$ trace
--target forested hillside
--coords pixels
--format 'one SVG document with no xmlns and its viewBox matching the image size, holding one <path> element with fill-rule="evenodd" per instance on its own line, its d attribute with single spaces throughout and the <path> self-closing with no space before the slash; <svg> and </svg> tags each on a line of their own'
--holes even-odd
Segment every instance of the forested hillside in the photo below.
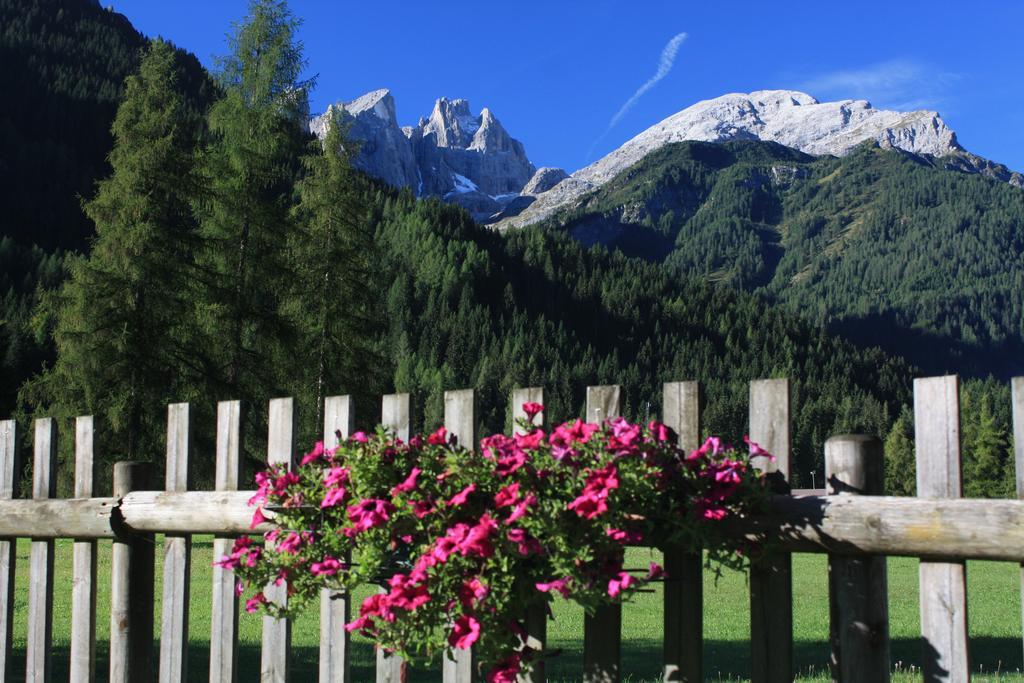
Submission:
<svg viewBox="0 0 1024 683">
<path fill-rule="evenodd" d="M 556 221 L 585 242 L 600 241 L 672 267 L 681 276 L 698 276 L 762 294 L 815 323 L 823 324 L 862 345 L 876 345 L 905 356 L 929 372 L 983 376 L 991 373 L 1004 379 L 1024 370 L 1024 191 L 1007 183 L 934 167 L 932 160 L 865 144 L 847 157 L 811 157 L 773 143 L 739 142 L 720 144 L 689 142 L 665 146 L 588 197 L 579 208 Z"/>
<path fill-rule="evenodd" d="M 95 413 L 100 420 L 103 458 L 151 458 L 162 451 L 164 406 L 171 401 L 192 401 L 198 449 L 209 448 L 215 400 L 239 398 L 248 402 L 249 466 L 258 463 L 268 397 L 298 396 L 302 442 L 311 441 L 319 428 L 322 396 L 337 393 L 355 394 L 359 425 L 373 426 L 380 392 L 412 391 L 418 427 L 431 428 L 442 419 L 442 390 L 470 386 L 478 389 L 481 430 L 506 429 L 508 395 L 513 386 L 544 385 L 549 416 L 557 420 L 581 413 L 586 384 L 621 382 L 628 416 L 642 418 L 659 414 L 661 382 L 697 378 L 706 388 L 705 430 L 736 440 L 744 434 L 749 379 L 786 375 L 794 379 L 794 484 L 809 485 L 812 469 L 820 473 L 823 439 L 841 430 L 888 434 L 905 484 L 911 366 L 875 348 L 861 348 L 828 333 L 817 323 L 831 318 L 772 304 L 800 305 L 772 285 L 789 252 L 779 217 L 787 215 L 789 193 L 816 177 L 818 213 L 833 221 L 834 207 L 851 203 L 836 172 L 841 160 L 819 160 L 773 145 L 682 145 L 619 179 L 574 219 L 574 235 L 538 227 L 502 235 L 476 224 L 459 208 L 389 189 L 352 170 L 338 125 L 333 125 L 324 145 L 309 136 L 305 122 L 309 84 L 299 81 L 303 54 L 294 40 L 296 21 L 282 2 L 257 1 L 231 37 L 215 81 L 195 77 L 194 58 L 159 40 L 147 43 L 106 126 L 111 131 L 104 169 L 90 178 L 81 215 L 53 232 L 54 252 L 6 238 L 0 242 L 0 291 L 8 292 L 0 335 L 5 364 L 0 408 L 10 413 L 17 385 L 21 415 Z M 964 429 L 981 445 L 977 468 L 990 494 L 1006 475 L 1007 418 L 996 389 L 978 383 Z M 624 252 L 585 243 L 614 232 L 626 235 Z M 852 196 L 870 195 L 867 178 L 849 189 Z M 51 20 L 60 14 L 41 1 L 33 7 Z M 83 2 L 81 18 L 103 11 Z M 195 474 L 201 483 L 212 474 L 198 465 Z M 872 151 L 860 163 L 872 169 Z"/>
</svg>

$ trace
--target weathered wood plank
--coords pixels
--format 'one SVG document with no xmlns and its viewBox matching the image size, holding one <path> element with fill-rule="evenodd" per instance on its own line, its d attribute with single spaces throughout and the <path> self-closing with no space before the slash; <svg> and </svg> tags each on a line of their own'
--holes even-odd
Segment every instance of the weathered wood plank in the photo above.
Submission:
<svg viewBox="0 0 1024 683">
<path fill-rule="evenodd" d="M 586 401 L 586 422 L 601 424 L 605 420 L 621 416 L 620 400 L 621 396 L 621 389 L 619 385 L 606 385 L 602 386 L 587 386 Z"/>
<path fill-rule="evenodd" d="M 838 555 L 828 555 L 831 652 L 830 663 L 833 679 L 847 683 L 871 683 L 888 681 L 890 677 L 890 660 L 886 560 L 884 556 L 851 557 Z M 844 496 L 861 495 L 872 496 L 882 494 L 884 487 L 884 455 L 881 441 L 873 437 L 849 435 L 832 437 L 825 443 L 825 475 L 830 494 Z"/>
<path fill-rule="evenodd" d="M 29 537 L 40 539 L 63 538 L 87 539 L 112 538 L 116 535 L 111 528 L 111 515 L 118 502 L 116 498 L 102 498 L 37 500 L 27 499 L 0 499 L 0 538 Z"/>
<path fill-rule="evenodd" d="M 475 392 L 471 389 L 467 390 L 446 391 L 444 397 L 445 425 L 449 432 L 455 435 L 458 444 L 470 449 L 476 449 Z M 444 683 L 473 683 L 476 679 L 475 671 L 476 665 L 474 652 L 471 647 L 469 650 L 451 650 L 452 659 L 446 657 L 443 662 L 442 671 Z"/>
<path fill-rule="evenodd" d="M 955 562 L 939 562 L 921 561 L 919 568 L 920 607 L 923 648 L 922 668 L 926 681 L 968 681 L 970 677 L 966 593 L 966 565 L 962 560 Z M 924 498 L 958 498 L 962 496 L 959 403 L 959 382 L 956 376 L 915 379 L 914 383 L 915 439 L 918 496 Z"/>
<path fill-rule="evenodd" d="M 404 393 L 382 396 L 382 420 L 381 424 L 393 432 L 397 438 L 407 442 L 412 434 L 412 414 L 410 394 Z M 376 683 L 405 683 L 407 676 L 407 664 L 400 656 L 387 653 L 381 648 L 375 646 L 376 660 Z"/>
<path fill-rule="evenodd" d="M 166 535 L 164 543 L 164 555 L 161 633 L 159 663 L 159 679 L 161 683 L 176 683 L 185 680 L 188 655 L 188 632 L 191 541 L 191 535 Z M 187 491 L 191 442 L 191 414 L 188 402 L 168 405 L 165 490 L 178 492 Z"/>
<path fill-rule="evenodd" d="M 525 646 L 538 653 L 545 651 L 547 640 L 547 609 L 543 606 L 534 606 L 527 610 L 524 620 L 524 626 L 527 636 Z M 520 423 L 529 419 L 522 406 L 527 403 L 533 403 L 543 406 L 544 402 L 543 387 L 515 388 L 511 397 L 512 419 L 512 433 L 517 435 L 527 433 Z M 518 683 L 546 683 L 546 663 L 544 658 L 534 659 L 532 672 L 520 674 L 517 678 Z M 541 428 L 544 424 L 544 411 L 534 416 L 531 425 Z"/>
<path fill-rule="evenodd" d="M 513 416 L 512 427 L 513 434 L 521 434 L 525 432 L 519 425 L 519 421 L 527 419 L 527 415 L 523 409 L 523 405 L 527 403 L 534 403 L 543 406 L 544 402 L 544 392 L 542 387 L 516 388 L 512 393 L 511 403 Z M 543 427 L 545 423 L 545 418 L 544 411 L 542 411 L 534 417 L 532 424 L 537 427 Z"/>
<path fill-rule="evenodd" d="M 1024 500 L 1024 377 L 1014 377 L 1011 383 L 1011 393 L 1015 459 L 1016 489 L 1018 499 Z M 1021 591 L 1022 623 L 1024 623 L 1024 562 L 1020 565 L 1021 581 Z"/>
<path fill-rule="evenodd" d="M 234 683 L 237 679 L 238 598 L 235 590 L 235 579 L 233 571 L 215 565 L 213 571 L 210 662 L 209 677 L 210 683 Z M 242 404 L 238 401 L 225 401 L 218 403 L 215 460 L 215 487 L 217 491 L 237 491 L 240 481 L 240 467 L 242 452 L 241 431 L 242 417 Z M 218 536 L 214 540 L 214 557 L 219 558 L 229 554 L 233 546 L 234 538 Z"/>
<path fill-rule="evenodd" d="M 73 564 L 71 634 L 69 669 L 71 681 L 92 682 L 95 675 L 95 642 L 97 575 L 96 543 L 92 540 L 76 539 L 73 545 Z M 75 473 L 74 494 L 76 498 L 85 499 L 92 497 L 94 493 L 95 462 L 94 457 L 94 419 L 90 415 L 76 418 Z"/>
<path fill-rule="evenodd" d="M 664 558 L 665 571 L 663 623 L 664 623 L 663 681 L 695 683 L 703 680 L 703 578 L 702 555 L 683 548 L 670 547 L 665 549 Z M 700 383 L 690 381 L 666 383 L 663 387 L 663 422 L 677 434 L 679 447 L 688 452 L 695 450 L 700 445 Z"/>
<path fill-rule="evenodd" d="M 321 634 L 320 639 L 319 680 L 323 683 L 348 683 L 350 678 L 349 663 L 350 656 L 349 641 L 349 633 L 344 627 L 350 620 L 350 603 L 348 598 L 330 589 L 325 588 L 320 591 Z M 350 396 L 333 396 L 325 399 L 324 412 L 323 441 L 325 449 L 332 449 L 337 447 L 341 439 L 347 439 L 354 430 L 354 406 Z"/>
<path fill-rule="evenodd" d="M 621 675 L 621 632 L 622 610 L 621 603 L 601 607 L 591 616 L 586 616 L 584 620 L 584 674 L 583 679 L 585 683 L 618 683 Z M 587 387 L 586 418 L 588 422 L 600 423 L 621 415 L 621 391 L 618 385 Z"/>
<path fill-rule="evenodd" d="M 152 679 L 154 576 L 154 542 L 151 534 L 125 534 L 115 539 L 112 545 L 109 674 L 109 683 L 146 683 Z M 114 465 L 113 495 L 121 498 L 134 489 L 148 489 L 150 484 L 150 467 L 148 463 L 134 462 L 119 462 Z"/>
<path fill-rule="evenodd" d="M 752 565 L 750 573 L 751 619 L 751 683 L 792 681 L 794 674 L 792 657 L 793 649 L 792 626 L 792 581 L 791 558 L 788 554 L 778 553 Z M 780 492 L 787 490 L 790 473 L 790 388 L 788 379 L 771 379 L 750 382 L 750 439 L 775 455 L 774 461 L 764 458 L 755 459 L 755 464 L 775 477 L 775 485 Z"/>
<path fill-rule="evenodd" d="M 289 663 L 291 651 L 291 620 L 263 616 L 261 671 L 261 683 L 286 683 L 289 676 Z M 295 404 L 291 397 L 270 400 L 268 426 L 268 463 L 283 465 L 289 468 L 295 467 Z M 287 585 L 283 581 L 280 585 L 268 585 L 263 591 L 267 599 L 281 605 L 287 605 Z"/>
<path fill-rule="evenodd" d="M 599 607 L 592 616 L 588 615 L 584 616 L 584 649 L 583 660 L 584 670 L 582 679 L 584 683 L 619 683 L 621 676 L 620 668 L 621 650 L 621 628 L 622 610 L 620 604 Z"/>
<path fill-rule="evenodd" d="M 12 663 L 13 632 L 15 596 L 16 540 L 0 539 L 0 681 L 8 680 Z M 17 442 L 17 426 L 14 420 L 0 421 L 0 502 L 13 498 L 17 483 L 17 478 L 21 468 Z M 0 520 L 5 518 L 0 514 Z"/>
<path fill-rule="evenodd" d="M 31 545 L 28 611 L 28 627 L 26 647 L 26 680 L 35 683 L 49 682 L 51 678 L 52 621 L 54 544 L 52 540 L 33 540 Z M 35 420 L 35 432 L 32 494 L 36 500 L 56 497 L 56 483 L 57 425 L 53 418 L 43 418 Z"/>
<path fill-rule="evenodd" d="M 755 519 L 727 522 L 724 526 L 736 535 L 770 534 L 783 549 L 795 552 L 866 553 L 930 558 L 957 557 L 1017 562 L 1024 561 L 1024 500 L 923 500 L 893 497 L 873 497 L 868 501 L 848 500 L 837 497 L 795 496 L 774 496 L 767 512 Z M 186 532 L 238 534 L 261 533 L 272 528 L 269 524 L 250 531 L 252 509 L 246 504 L 254 491 L 177 493 L 140 491 L 124 496 L 120 510 L 126 529 L 141 532 L 172 533 Z M 33 501 L 0 501 L 0 535 L 24 536 L 32 527 Z M 107 515 L 114 500 L 101 498 L 82 501 L 52 501 L 55 520 L 75 509 L 98 509 L 106 505 Z M 8 511 L 16 511 L 26 521 L 16 526 L 4 521 Z M 79 536 L 75 533 L 63 533 L 58 536 Z"/>
<path fill-rule="evenodd" d="M 397 437 L 407 443 L 411 436 L 412 412 L 410 394 L 405 393 L 382 396 L 382 425 L 394 432 Z"/>
</svg>

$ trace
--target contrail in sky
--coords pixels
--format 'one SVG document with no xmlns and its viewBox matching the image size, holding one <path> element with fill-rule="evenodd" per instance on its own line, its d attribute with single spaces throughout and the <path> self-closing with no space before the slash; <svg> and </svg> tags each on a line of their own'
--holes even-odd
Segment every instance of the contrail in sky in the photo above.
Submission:
<svg viewBox="0 0 1024 683">
<path fill-rule="evenodd" d="M 651 89 L 670 72 L 673 67 L 678 50 L 687 37 L 687 33 L 681 32 L 670 39 L 663 49 L 655 75 L 638 88 L 636 92 L 624 103 L 611 119 L 604 133 L 595 140 L 588 155 L 589 158 L 598 142 L 605 137 L 635 105 L 643 95 Z"/>
</svg>

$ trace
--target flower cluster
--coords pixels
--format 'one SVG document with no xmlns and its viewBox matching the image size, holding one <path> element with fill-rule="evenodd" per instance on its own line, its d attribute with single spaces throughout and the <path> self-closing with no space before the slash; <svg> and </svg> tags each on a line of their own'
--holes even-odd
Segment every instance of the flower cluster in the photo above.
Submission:
<svg viewBox="0 0 1024 683">
<path fill-rule="evenodd" d="M 257 474 L 253 527 L 271 523 L 261 542 L 242 537 L 218 564 L 237 573 L 239 594 L 254 590 L 245 608 L 284 617 L 298 612 L 325 587 L 347 594 L 361 584 L 374 583 L 381 589 L 362 602 L 357 616 L 347 627 L 414 661 L 430 660 L 452 649 L 475 647 L 489 683 L 511 681 L 542 654 L 526 647 L 523 621 L 528 608 L 545 608 L 551 599 L 572 599 L 588 609 L 623 599 L 664 573 L 657 563 L 640 572 L 623 567 L 626 546 L 705 548 L 715 560 L 742 565 L 741 546 L 721 529 L 723 519 L 749 514 L 767 498 L 767 488 L 751 457 L 771 457 L 752 443 L 748 455 L 712 439 L 690 454 L 678 449 L 673 431 L 656 421 L 644 427 L 619 418 L 600 425 L 574 420 L 547 432 L 531 424 L 543 407 L 526 403 L 527 418 L 512 436 L 498 434 L 482 439 L 477 452 L 458 446 L 444 428 L 404 443 L 382 429 L 370 436 L 359 432 L 331 450 L 318 443 L 293 472 L 277 466 Z M 264 586 L 288 582 L 288 605 L 273 604 L 263 593 Z"/>
</svg>

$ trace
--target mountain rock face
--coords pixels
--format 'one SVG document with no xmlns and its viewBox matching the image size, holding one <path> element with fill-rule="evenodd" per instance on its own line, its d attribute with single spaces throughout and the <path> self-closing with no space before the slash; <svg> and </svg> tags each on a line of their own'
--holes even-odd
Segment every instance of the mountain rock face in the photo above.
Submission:
<svg viewBox="0 0 1024 683">
<path fill-rule="evenodd" d="M 935 111 L 901 112 L 875 109 L 865 99 L 822 103 L 805 93 L 787 90 L 766 90 L 745 94 L 730 94 L 695 104 L 649 128 L 597 162 L 576 172 L 546 192 L 542 191 L 530 205 L 518 215 L 502 221 L 503 228 L 524 225 L 544 219 L 561 207 L 574 205 L 583 194 L 606 183 L 650 153 L 670 143 L 688 140 L 714 142 L 737 140 L 773 141 L 809 154 L 843 156 L 865 141 L 874 141 L 881 147 L 899 149 L 911 154 L 941 158 L 949 168 L 988 175 L 1019 185 L 1024 184 L 1020 175 L 967 152 L 958 144 L 955 134 Z"/>
<path fill-rule="evenodd" d="M 411 188 L 418 197 L 439 197 L 467 208 L 477 220 L 485 220 L 499 212 L 520 193 L 535 172 L 522 144 L 510 136 L 490 110 L 485 108 L 477 115 L 473 115 L 467 100 L 442 98 L 436 101 L 429 118 L 420 120 L 416 126 L 398 127 L 394 98 L 383 88 L 349 102 L 332 105 L 327 112 L 310 120 L 310 130 L 321 138 L 325 135 L 328 117 L 333 111 L 341 112 L 344 120 L 350 124 L 349 136 L 360 145 L 354 163 L 357 167 L 393 186 Z"/>
</svg>

